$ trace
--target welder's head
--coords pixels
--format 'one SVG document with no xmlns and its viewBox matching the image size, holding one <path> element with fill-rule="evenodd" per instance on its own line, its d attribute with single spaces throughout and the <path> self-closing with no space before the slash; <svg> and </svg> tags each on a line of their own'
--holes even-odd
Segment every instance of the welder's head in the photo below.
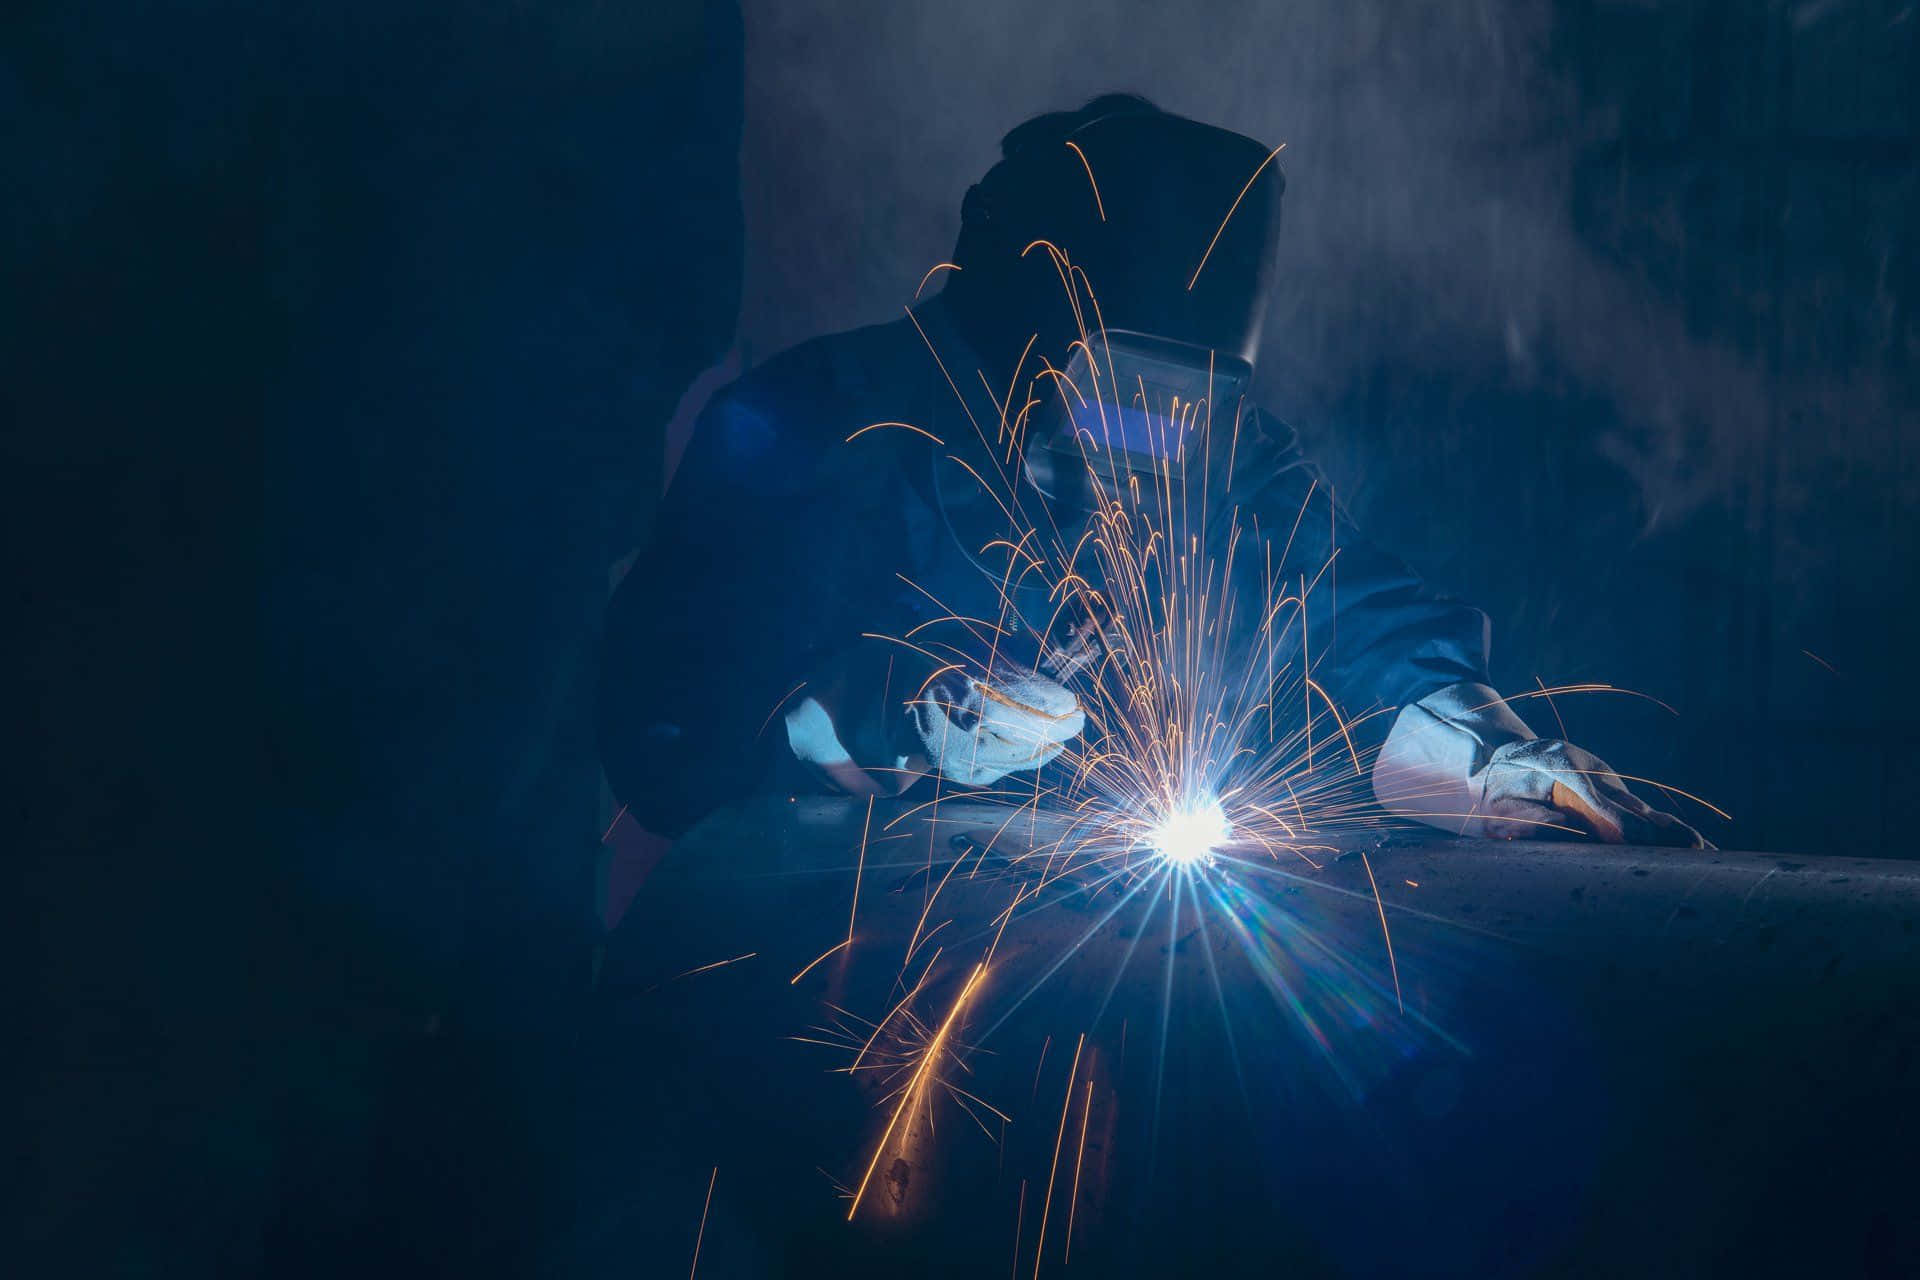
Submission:
<svg viewBox="0 0 1920 1280">
<path fill-rule="evenodd" d="M 1269 148 L 1247 137 L 1164 112 L 1138 97 L 1115 95 L 1095 99 L 1079 111 L 1038 116 L 1005 136 L 1002 160 L 967 192 L 955 260 L 943 293 L 953 321 L 981 358 L 987 378 L 1005 386 L 1017 367 L 1026 392 L 1011 386 L 1013 407 L 1026 400 L 1031 413 L 1021 433 L 1024 478 L 1042 493 L 1061 525 L 1083 518 L 1136 478 L 1166 484 L 1180 473 L 1203 422 L 1235 418 L 1248 383 L 1271 290 L 1284 180 Z M 1048 368 L 1065 376 L 1042 381 Z"/>
<path fill-rule="evenodd" d="M 1161 111 L 1141 98 L 1109 94 L 1078 110 L 1037 116 L 1005 135 L 1002 160 L 968 191 L 945 295 L 957 325 L 987 363 L 990 376 L 1009 377 L 1031 334 L 1035 354 L 1063 367 L 1082 328 L 1137 333 L 1252 363 L 1272 286 L 1284 179 L 1267 146 L 1244 136 Z M 1054 258 L 1037 240 L 1056 246 L 1085 277 L 1079 318 Z M 1097 318 L 1086 305 L 1086 292 L 1098 306 Z"/>
</svg>

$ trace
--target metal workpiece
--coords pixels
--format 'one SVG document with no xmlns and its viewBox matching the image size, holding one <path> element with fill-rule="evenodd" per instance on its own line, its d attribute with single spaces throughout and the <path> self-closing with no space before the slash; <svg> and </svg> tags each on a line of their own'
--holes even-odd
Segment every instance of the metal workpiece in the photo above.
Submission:
<svg viewBox="0 0 1920 1280">
<path fill-rule="evenodd" d="M 1410 832 L 1324 840 L 1298 856 L 1224 846 L 1198 864 L 1049 872 L 1047 855 L 1072 817 L 949 801 L 936 805 L 773 797 L 717 815 L 676 847 L 607 948 L 584 1097 L 599 1152 L 595 1181 L 609 1204 L 657 1195 L 707 1223 L 701 1274 L 1040 1274 L 1044 1273 L 1601 1274 L 1816 1259 L 1898 1259 L 1909 1249 L 1920 1020 L 1920 869 L 1906 863 L 1556 843 L 1425 840 Z M 614 1249 L 633 1221 L 588 1204 L 582 1236 Z"/>
</svg>

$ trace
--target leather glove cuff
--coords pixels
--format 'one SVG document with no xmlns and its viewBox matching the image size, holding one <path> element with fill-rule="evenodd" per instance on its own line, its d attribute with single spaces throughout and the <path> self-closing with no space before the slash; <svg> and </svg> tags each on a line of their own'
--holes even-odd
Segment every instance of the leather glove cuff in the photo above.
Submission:
<svg viewBox="0 0 1920 1280">
<path fill-rule="evenodd" d="M 1391 812 L 1464 835 L 1483 808 L 1489 766 L 1499 749 L 1538 737 L 1494 689 L 1480 683 L 1464 682 L 1441 689 L 1402 709 L 1373 765 L 1372 784 L 1376 799 Z"/>
</svg>

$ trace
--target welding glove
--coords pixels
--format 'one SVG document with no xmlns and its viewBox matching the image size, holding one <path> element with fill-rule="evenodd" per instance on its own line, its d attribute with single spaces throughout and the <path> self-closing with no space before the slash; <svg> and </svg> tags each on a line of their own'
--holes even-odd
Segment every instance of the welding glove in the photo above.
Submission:
<svg viewBox="0 0 1920 1280">
<path fill-rule="evenodd" d="M 1537 737 L 1497 693 L 1482 684 L 1464 683 L 1448 687 L 1402 709 L 1371 771 L 1375 796 L 1390 811 L 1458 835 L 1509 838 L 1550 837 L 1572 832 L 1608 842 L 1703 848 L 1707 843 L 1688 825 L 1643 803 L 1603 761 L 1572 744 Z"/>
<path fill-rule="evenodd" d="M 1070 689 L 1042 675 L 1018 670 L 996 670 L 983 679 L 955 671 L 936 677 L 908 707 L 915 732 L 932 769 L 949 781 L 969 786 L 985 786 L 1013 773 L 1034 770 L 1056 757 L 1084 728 L 1084 714 Z"/>
<path fill-rule="evenodd" d="M 871 639 L 837 656 L 806 684 L 784 714 L 788 744 L 793 756 L 833 789 L 857 795 L 898 795 L 929 771 L 962 785 L 982 786 L 1019 771 L 1036 769 L 1055 757 L 1083 728 L 1084 718 L 1074 695 L 1059 682 L 1015 667 L 980 678 L 953 668 L 937 668 L 915 649 Z"/>
</svg>

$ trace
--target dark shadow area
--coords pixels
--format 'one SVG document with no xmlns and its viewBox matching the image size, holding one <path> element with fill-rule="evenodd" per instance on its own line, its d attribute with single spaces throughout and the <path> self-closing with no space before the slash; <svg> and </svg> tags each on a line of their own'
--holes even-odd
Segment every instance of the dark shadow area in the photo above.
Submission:
<svg viewBox="0 0 1920 1280">
<path fill-rule="evenodd" d="M 572 1186 L 566 1091 L 575 1018 L 590 980 L 601 798 L 586 701 L 610 565 L 635 544 L 661 480 L 661 430 L 686 384 L 726 348 L 738 301 L 741 26 L 730 4 L 25 6 L 4 19 L 9 176 L 6 252 L 7 543 L 27 574 L 14 608 L 30 657 L 17 826 L 26 828 L 26 974 L 24 1176 L 8 1207 L 11 1274 L 530 1274 Z"/>
</svg>

